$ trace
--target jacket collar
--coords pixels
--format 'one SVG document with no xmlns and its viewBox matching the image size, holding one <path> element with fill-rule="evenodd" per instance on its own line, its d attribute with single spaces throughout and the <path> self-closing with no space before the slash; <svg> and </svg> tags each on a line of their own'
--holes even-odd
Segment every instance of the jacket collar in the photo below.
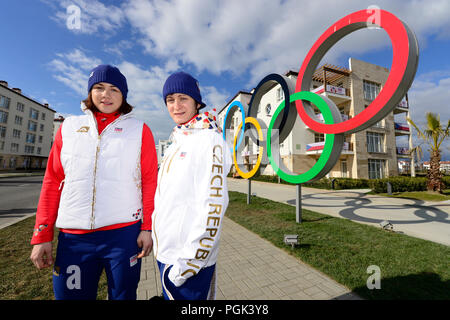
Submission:
<svg viewBox="0 0 450 320">
<path fill-rule="evenodd" d="M 84 114 L 88 115 L 92 117 L 95 118 L 95 116 L 93 112 L 89 109 L 88 109 L 84 103 L 85 102 L 81 102 L 81 103 L 80 107 Z M 132 111 L 126 114 L 121 114 L 119 117 L 119 118 L 124 119 L 129 117 L 134 116 L 134 112 Z"/>
<path fill-rule="evenodd" d="M 179 142 L 180 137 L 187 136 L 200 132 L 204 130 L 213 130 L 219 133 L 222 132 L 216 121 L 216 116 L 215 109 L 211 110 L 213 111 L 208 111 L 195 115 L 192 119 L 187 122 L 183 124 L 177 125 L 173 130 L 169 140 L 173 142 L 177 139 Z"/>
</svg>

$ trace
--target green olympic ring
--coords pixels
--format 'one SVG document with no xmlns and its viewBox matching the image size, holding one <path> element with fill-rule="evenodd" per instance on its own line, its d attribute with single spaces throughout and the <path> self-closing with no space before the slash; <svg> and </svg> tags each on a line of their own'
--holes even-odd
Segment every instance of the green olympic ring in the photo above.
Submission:
<svg viewBox="0 0 450 320">
<path fill-rule="evenodd" d="M 285 107 L 285 101 L 282 101 L 275 111 L 269 126 L 267 134 L 267 154 L 271 165 L 278 176 L 284 180 L 291 183 L 298 184 L 319 179 L 329 171 L 324 172 L 329 159 L 336 149 L 341 149 L 343 140 L 341 137 L 335 137 L 342 135 L 330 134 L 325 134 L 325 143 L 323 151 L 318 160 L 313 167 L 304 173 L 297 175 L 288 174 L 280 168 L 284 165 L 275 159 L 272 152 L 272 135 L 271 135 L 274 124 L 278 116 Z M 328 105 L 323 98 L 324 97 L 312 92 L 303 91 L 292 94 L 290 98 L 291 103 L 298 100 L 305 100 L 315 104 L 323 115 L 324 120 L 326 124 L 334 124 L 333 115 Z"/>
<path fill-rule="evenodd" d="M 259 153 L 266 146 L 268 160 L 279 177 L 288 182 L 298 184 L 319 179 L 327 174 L 337 162 L 341 153 L 344 140 L 344 133 L 351 133 L 361 131 L 369 127 L 385 117 L 392 111 L 406 93 L 411 85 L 417 69 L 419 53 L 416 36 L 409 27 L 392 14 L 384 10 L 378 10 L 382 18 L 379 26 L 386 30 L 392 42 L 393 52 L 393 66 L 384 87 L 376 98 L 364 111 L 352 118 L 343 122 L 339 111 L 335 104 L 328 98 L 305 90 L 309 90 L 311 83 L 311 76 L 318 64 L 330 47 L 345 36 L 359 29 L 369 27 L 371 14 L 366 10 L 361 10 L 350 14 L 336 22 L 319 38 L 308 53 L 300 69 L 295 87 L 289 78 L 275 74 L 268 75 L 256 87 L 248 108 L 238 101 L 234 101 L 227 110 L 223 125 L 225 141 L 225 132 L 229 130 L 231 126 L 230 116 L 233 108 L 239 108 L 242 116 L 242 122 L 237 131 L 236 136 L 242 128 L 242 135 L 237 144 L 237 136 L 234 137 L 233 150 L 233 161 L 238 173 L 243 177 L 247 179 L 251 178 L 262 164 L 267 164 L 259 154 L 255 168 L 248 172 L 240 170 L 236 158 L 237 150 L 244 136 L 246 124 L 252 124 L 258 132 L 257 138 L 250 129 L 248 135 L 259 147 Z M 311 169 L 304 173 L 296 175 L 286 173 L 287 169 L 279 158 L 280 154 L 278 143 L 283 142 L 294 126 L 296 114 L 311 130 L 325 134 L 325 142 L 323 151 L 318 160 Z M 270 90 L 274 84 L 280 85 L 285 98 L 277 108 L 271 120 L 267 133 L 267 142 L 262 139 L 261 133 L 265 125 L 256 119 L 257 107 L 261 100 L 262 96 Z M 324 124 L 314 120 L 314 112 L 310 104 L 315 104 L 324 117 Z M 283 117 L 278 117 L 283 110 Z M 246 116 L 253 119 L 247 121 Z"/>
</svg>

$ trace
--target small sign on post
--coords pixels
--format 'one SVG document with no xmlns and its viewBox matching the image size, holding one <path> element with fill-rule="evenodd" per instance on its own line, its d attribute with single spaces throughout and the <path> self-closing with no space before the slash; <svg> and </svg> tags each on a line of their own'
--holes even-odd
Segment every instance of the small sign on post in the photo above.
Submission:
<svg viewBox="0 0 450 320">
<path fill-rule="evenodd" d="M 294 235 L 284 235 L 284 241 L 286 245 L 291 245 L 293 249 L 297 244 L 298 246 L 298 235 L 296 234 L 292 234 Z"/>
</svg>

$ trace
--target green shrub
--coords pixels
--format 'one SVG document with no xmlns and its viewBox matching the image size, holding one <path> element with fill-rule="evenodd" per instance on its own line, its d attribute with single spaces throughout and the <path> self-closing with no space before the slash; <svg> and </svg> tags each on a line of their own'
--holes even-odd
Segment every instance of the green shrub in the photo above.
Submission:
<svg viewBox="0 0 450 320">
<path fill-rule="evenodd" d="M 443 181 L 445 185 L 445 188 L 448 189 L 450 188 L 450 176 L 443 176 Z"/>
<path fill-rule="evenodd" d="M 360 189 L 367 188 L 369 187 L 368 183 L 368 179 L 362 179 L 342 178 L 335 178 L 335 185 L 334 189 L 338 190 L 347 189 Z"/>
<path fill-rule="evenodd" d="M 387 181 L 391 184 L 392 188 L 392 192 L 401 192 L 422 191 L 426 191 L 426 178 L 420 177 L 389 177 L 391 178 L 375 179 L 369 179 L 369 187 L 376 193 L 383 193 L 387 192 Z"/>
</svg>

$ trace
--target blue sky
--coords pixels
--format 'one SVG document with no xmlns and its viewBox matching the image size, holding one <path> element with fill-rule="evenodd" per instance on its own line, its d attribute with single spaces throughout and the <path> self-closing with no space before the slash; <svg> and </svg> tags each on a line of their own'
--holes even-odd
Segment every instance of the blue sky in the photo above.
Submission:
<svg viewBox="0 0 450 320">
<path fill-rule="evenodd" d="M 420 53 L 419 65 L 415 80 L 409 92 L 412 119 L 423 125 L 425 111 L 439 112 L 442 123 L 450 119 L 450 62 L 448 58 L 450 48 L 450 0 L 434 1 L 401 0 L 393 1 L 348 1 L 250 0 L 246 1 L 190 0 L 157 1 L 143 0 L 111 1 L 99 0 L 17 0 L 2 1 L 0 14 L 2 22 L 2 44 L 0 52 L 0 80 L 7 80 L 10 87 L 20 87 L 23 93 L 41 102 L 45 102 L 62 115 L 81 114 L 80 101 L 85 98 L 87 81 L 90 69 L 101 63 L 117 65 L 128 79 L 129 89 L 128 100 L 135 108 L 136 114 L 149 125 L 156 139 L 167 139 L 173 125 L 166 111 L 161 95 L 162 86 L 168 75 L 177 70 L 186 70 L 199 79 L 203 96 L 209 106 L 220 108 L 240 90 L 250 91 L 267 74 L 298 70 L 308 50 L 322 32 L 337 20 L 350 13 L 374 5 L 393 13 L 408 24 L 416 34 L 419 41 Z M 327 53 L 323 61 L 347 67 L 350 56 L 389 68 L 392 57 L 389 39 L 383 30 L 360 30 L 343 39 Z M 72 5 L 80 9 L 80 25 L 73 29 L 71 24 Z M 444 160 L 450 160 L 450 144 L 446 143 L 442 148 Z"/>
</svg>

